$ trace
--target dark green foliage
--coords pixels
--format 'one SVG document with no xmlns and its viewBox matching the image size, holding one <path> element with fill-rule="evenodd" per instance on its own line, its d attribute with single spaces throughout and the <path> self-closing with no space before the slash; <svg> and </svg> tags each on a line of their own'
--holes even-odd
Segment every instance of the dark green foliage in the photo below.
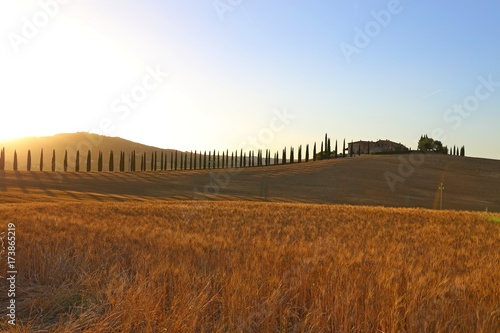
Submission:
<svg viewBox="0 0 500 333">
<path fill-rule="evenodd" d="M 0 154 L 0 171 L 4 171 L 5 169 L 5 148 L 3 147 Z"/>
<path fill-rule="evenodd" d="M 462 146 L 460 150 L 460 156 L 463 156 L 461 157 L 465 156 L 465 146 Z"/>
<path fill-rule="evenodd" d="M 120 157 L 119 168 L 120 172 L 124 172 L 125 170 L 125 158 L 124 153 L 122 150 L 120 153 Z"/>
<path fill-rule="evenodd" d="M 309 144 L 306 145 L 305 158 L 305 162 L 309 162 Z"/>
<path fill-rule="evenodd" d="M 160 164 L 160 171 L 163 171 L 164 169 L 164 153 L 165 152 L 161 151 Z"/>
<path fill-rule="evenodd" d="M 190 154 L 190 158 L 189 160 L 190 170 L 194 169 L 193 168 L 193 153 L 191 150 Z"/>
<path fill-rule="evenodd" d="M 155 167 L 154 162 L 155 162 L 154 159 L 154 154 L 155 153 L 151 152 L 151 158 L 150 167 L 151 171 L 153 171 Z M 146 156 L 144 156 L 144 171 L 146 171 Z M 144 154 L 146 154 L 145 152 Z"/>
<path fill-rule="evenodd" d="M 32 164 L 31 157 L 31 152 L 32 151 L 28 150 L 27 161 L 27 171 L 31 171 L 31 162 Z"/>
<path fill-rule="evenodd" d="M 447 153 L 447 148 L 442 145 L 441 141 L 430 138 L 426 135 L 421 135 L 421 136 L 418 142 L 418 148 L 420 151 L 429 152 L 435 152 L 445 154 Z M 457 151 L 454 146 L 454 153 L 458 154 L 458 149 Z"/>
<path fill-rule="evenodd" d="M 110 172 L 114 172 L 114 154 L 112 150 L 110 152 L 108 168 Z"/>
<path fill-rule="evenodd" d="M 53 149 L 53 153 L 51 163 L 51 171 L 54 172 L 56 168 L 56 156 L 55 149 Z"/>
<path fill-rule="evenodd" d="M 316 150 L 316 143 L 315 141 L 313 148 L 313 161 L 316 161 L 316 153 L 317 155 Z"/>
<path fill-rule="evenodd" d="M 345 145 L 345 137 L 343 140 L 343 145 L 342 156 L 344 159 L 345 155 L 346 148 Z"/>
<path fill-rule="evenodd" d="M 64 172 L 67 172 L 68 166 L 68 154 L 66 149 L 65 151 L 64 161 L 63 164 Z"/>
<path fill-rule="evenodd" d="M 294 162 L 294 149 L 295 148 L 291 147 L 290 152 L 290 163 L 293 164 Z"/>
<path fill-rule="evenodd" d="M 154 155 L 154 171 L 157 171 L 157 153 L 155 150 Z"/>
<path fill-rule="evenodd" d="M 40 171 L 43 171 L 43 148 L 41 149 L 40 162 Z"/>
<path fill-rule="evenodd" d="M 92 162 L 91 155 L 91 150 L 88 150 L 87 161 L 87 172 L 91 172 L 91 160 Z"/>
<path fill-rule="evenodd" d="M 228 148 L 226 151 L 226 168 L 230 167 L 229 166 L 229 157 Z"/>
<path fill-rule="evenodd" d="M 193 164 L 193 168 L 195 171 L 197 166 L 196 165 L 197 156 L 197 152 L 195 149 L 194 156 Z"/>
<path fill-rule="evenodd" d="M 302 145 L 300 145 L 298 151 L 298 163 L 301 163 L 302 157 Z"/>
<path fill-rule="evenodd" d="M 207 165 L 207 158 L 206 151 L 204 151 L 203 164 L 203 169 L 206 169 Z"/>
<path fill-rule="evenodd" d="M 18 169 L 18 162 L 17 151 L 15 150 L 14 154 L 13 169 L 15 171 L 19 170 Z"/>
<path fill-rule="evenodd" d="M 175 151 L 175 159 L 174 166 L 175 170 L 177 170 L 178 164 L 178 153 L 179 152 Z"/>
<path fill-rule="evenodd" d="M 184 170 L 187 170 L 187 158 L 188 156 L 187 151 L 184 155 Z"/>
<path fill-rule="evenodd" d="M 283 150 L 282 155 L 282 163 L 283 165 L 286 164 L 286 146 Z"/>
<path fill-rule="evenodd" d="M 354 151 L 353 141 L 351 141 L 351 144 L 350 157 L 354 156 L 353 155 L 353 149 Z"/>
<path fill-rule="evenodd" d="M 102 153 L 103 152 L 99 151 L 98 156 L 98 172 L 102 172 L 103 170 L 103 158 Z"/>
<path fill-rule="evenodd" d="M 75 167 L 75 171 L 78 172 L 80 171 L 80 154 L 78 149 L 76 153 Z"/>
<path fill-rule="evenodd" d="M 320 159 L 321 161 L 323 159 L 324 149 L 323 151 L 324 146 L 323 148 L 323 142 L 321 142 L 321 146 L 320 157 L 319 155 Z"/>
<path fill-rule="evenodd" d="M 335 148 L 334 157 L 335 159 L 338 158 L 338 154 L 337 139 L 335 142 Z"/>
<path fill-rule="evenodd" d="M 174 168 L 174 157 L 173 152 L 171 152 L 170 165 L 170 170 L 173 170 Z"/>
</svg>

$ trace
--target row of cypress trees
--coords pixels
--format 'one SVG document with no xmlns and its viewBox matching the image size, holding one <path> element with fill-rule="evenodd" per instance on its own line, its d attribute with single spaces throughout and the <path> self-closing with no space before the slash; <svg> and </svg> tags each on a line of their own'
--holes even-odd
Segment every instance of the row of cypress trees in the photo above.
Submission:
<svg viewBox="0 0 500 333">
<path fill-rule="evenodd" d="M 152 152 L 148 164 L 146 151 L 139 155 L 133 150 L 126 161 L 126 152 L 120 151 L 118 168 L 119 172 L 132 171 L 150 171 L 207 169 L 255 167 L 267 166 L 280 164 L 280 155 L 277 151 L 271 159 L 271 150 L 258 149 L 257 153 L 252 150 L 247 153 L 241 149 L 238 156 L 237 150 L 229 154 L 228 150 L 221 152 L 211 151 L 202 153 L 197 151 L 193 152 L 170 152 L 170 159 L 166 152 Z M 326 133 L 319 152 L 315 142 L 313 147 L 312 156 L 313 161 L 342 157 L 346 156 L 346 147 L 344 138 L 342 152 L 338 153 L 337 141 L 335 141 L 335 148 L 331 150 L 331 141 Z M 281 155 L 281 164 L 310 162 L 310 151 L 308 143 L 303 157 L 302 145 L 298 146 L 297 157 L 295 153 L 295 148 L 291 147 L 289 152 L 284 148 Z M 115 171 L 115 159 L 113 151 L 110 151 L 108 162 L 108 171 Z M 92 172 L 92 152 L 88 149 L 86 161 L 86 172 Z M 97 171 L 102 172 L 104 168 L 104 157 L 101 151 L 98 152 Z M 5 148 L 2 148 L 0 156 L 0 170 L 5 170 Z M 76 173 L 80 171 L 80 152 L 76 150 L 76 157 L 74 163 Z M 56 151 L 52 150 L 51 170 L 56 172 Z M 32 171 L 32 162 L 31 151 L 28 149 L 27 164 L 27 170 Z M 68 151 L 66 150 L 64 155 L 63 170 L 68 172 Z M 18 164 L 17 151 L 14 151 L 13 170 L 18 171 Z M 43 172 L 44 162 L 43 148 L 41 151 L 39 169 Z M 137 160 L 138 156 L 140 159 L 139 170 Z"/>
</svg>

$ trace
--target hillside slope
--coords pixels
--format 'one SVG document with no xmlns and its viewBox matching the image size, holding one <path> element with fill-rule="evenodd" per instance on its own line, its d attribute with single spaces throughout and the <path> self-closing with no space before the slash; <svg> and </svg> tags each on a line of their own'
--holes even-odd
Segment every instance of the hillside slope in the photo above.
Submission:
<svg viewBox="0 0 500 333">
<path fill-rule="evenodd" d="M 298 202 L 435 208 L 439 207 L 439 185 L 444 183 L 443 209 L 479 210 L 500 211 L 500 161 L 474 158 L 436 155 L 426 155 L 418 165 L 404 164 L 403 159 L 409 160 L 410 156 L 372 156 L 340 159 L 279 166 L 239 169 L 117 173 L 103 172 L 79 173 L 8 171 L 0 173 L 0 202 L 58 201 L 92 199 L 103 201 L 148 200 L 191 200 L 196 199 Z M 388 175 L 398 177 L 396 181 L 388 181 Z"/>
<path fill-rule="evenodd" d="M 114 151 L 115 165 L 118 165 L 120 151 L 124 151 L 128 156 L 134 149 L 138 155 L 146 152 L 149 160 L 152 152 L 164 152 L 168 154 L 176 151 L 171 149 L 162 149 L 138 143 L 117 137 L 110 137 L 84 132 L 75 133 L 61 134 L 45 137 L 30 137 L 19 139 L 0 142 L 0 148 L 5 146 L 6 152 L 6 170 L 12 170 L 12 166 L 14 157 L 14 151 L 17 150 L 19 170 L 26 170 L 27 158 L 27 152 L 31 149 L 32 159 L 32 170 L 39 170 L 41 150 L 43 147 L 44 153 L 44 170 L 50 170 L 53 151 L 54 149 L 56 153 L 56 170 L 63 170 L 63 164 L 65 151 L 68 151 L 68 171 L 75 171 L 76 151 L 80 151 L 80 170 L 86 169 L 86 161 L 88 150 L 91 150 L 92 158 L 92 169 L 97 171 L 98 154 L 100 150 L 103 154 L 104 170 L 108 170 L 108 164 L 110 151 Z"/>
</svg>

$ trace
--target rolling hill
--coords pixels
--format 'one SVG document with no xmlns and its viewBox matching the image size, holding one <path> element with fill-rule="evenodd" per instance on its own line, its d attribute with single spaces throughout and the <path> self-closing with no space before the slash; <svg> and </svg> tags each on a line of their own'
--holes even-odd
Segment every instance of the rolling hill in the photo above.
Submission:
<svg viewBox="0 0 500 333">
<path fill-rule="evenodd" d="M 169 154 L 176 151 L 172 149 L 163 149 L 138 143 L 117 137 L 111 137 L 85 132 L 80 132 L 76 133 L 58 134 L 57 135 L 45 137 L 28 137 L 19 139 L 0 142 L 0 147 L 5 147 L 6 151 L 6 170 L 12 170 L 15 149 L 17 151 L 19 170 L 26 170 L 27 160 L 27 152 L 31 149 L 32 159 L 32 170 L 39 170 L 41 150 L 43 147 L 44 155 L 44 170 L 50 170 L 53 150 L 55 150 L 56 156 L 56 170 L 62 171 L 65 151 L 68 151 L 68 171 L 75 171 L 76 152 L 80 150 L 80 170 L 84 170 L 86 166 L 86 161 L 88 150 L 91 150 L 92 158 L 92 169 L 96 171 L 99 150 L 103 153 L 104 165 L 104 170 L 108 170 L 108 164 L 110 151 L 114 151 L 115 165 L 117 165 L 119 158 L 119 152 L 123 151 L 128 155 L 134 150 L 139 154 L 146 153 L 149 159 L 152 152 L 164 152 Z"/>
<path fill-rule="evenodd" d="M 444 185 L 442 209 L 500 211 L 500 161 L 475 158 L 440 155 L 424 155 L 418 163 L 410 164 L 411 155 L 387 155 L 383 156 L 369 156 L 265 167 L 226 169 L 143 172 L 48 172 L 6 171 L 0 173 L 0 203 L 43 201 L 60 201 L 90 199 L 102 201 L 151 200 L 234 200 L 366 205 L 405 207 L 439 208 L 440 184 Z"/>
</svg>

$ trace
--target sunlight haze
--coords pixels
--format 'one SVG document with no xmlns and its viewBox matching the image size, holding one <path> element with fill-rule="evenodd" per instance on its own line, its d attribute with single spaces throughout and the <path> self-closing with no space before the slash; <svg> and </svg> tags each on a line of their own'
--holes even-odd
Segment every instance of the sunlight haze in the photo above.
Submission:
<svg viewBox="0 0 500 333">
<path fill-rule="evenodd" d="M 320 143 L 325 132 L 335 141 L 390 139 L 415 149 L 421 134 L 428 134 L 449 147 L 465 145 L 468 156 L 500 159 L 500 151 L 492 144 L 500 142 L 500 64 L 499 22 L 500 4 L 496 1 L 349 1 L 271 2 L 211 0 L 175 1 L 27 1 L 7 0 L 0 3 L 0 56 L 1 120 L 0 141 L 25 136 L 42 136 L 82 131 L 120 137 L 156 147 L 185 150 L 267 148 L 276 151 L 286 147 Z"/>
</svg>

